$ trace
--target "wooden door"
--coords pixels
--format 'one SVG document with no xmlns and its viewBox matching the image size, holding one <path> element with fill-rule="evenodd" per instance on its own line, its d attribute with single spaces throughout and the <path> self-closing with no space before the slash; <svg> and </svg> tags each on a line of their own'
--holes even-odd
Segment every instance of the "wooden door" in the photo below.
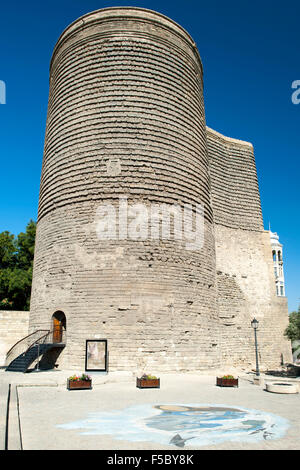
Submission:
<svg viewBox="0 0 300 470">
<path fill-rule="evenodd" d="M 61 321 L 54 317 L 53 318 L 53 343 L 58 343 L 62 342 L 62 325 Z"/>
</svg>

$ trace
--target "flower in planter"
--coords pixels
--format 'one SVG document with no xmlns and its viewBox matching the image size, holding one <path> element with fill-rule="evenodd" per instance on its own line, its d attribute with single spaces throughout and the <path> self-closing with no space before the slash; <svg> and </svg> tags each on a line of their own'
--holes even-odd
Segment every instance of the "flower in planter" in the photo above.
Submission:
<svg viewBox="0 0 300 470">
<path fill-rule="evenodd" d="M 79 376 L 75 375 L 71 376 L 67 379 L 70 381 L 78 381 L 79 380 Z"/>
<path fill-rule="evenodd" d="M 238 378 L 236 378 L 233 376 L 228 374 L 221 377 L 217 377 L 216 380 L 216 385 L 220 386 L 237 387 L 238 387 Z"/>
<path fill-rule="evenodd" d="M 88 375 L 83 373 L 80 378 L 80 380 L 87 381 L 91 381 L 91 377 Z"/>
<path fill-rule="evenodd" d="M 146 380 L 156 380 L 157 378 L 158 377 L 148 374 L 143 374 L 141 378 L 141 379 Z"/>
<path fill-rule="evenodd" d="M 69 381 L 90 381 L 91 379 L 91 377 L 83 373 L 81 376 L 77 375 L 72 375 L 74 376 L 69 377 Z"/>
</svg>

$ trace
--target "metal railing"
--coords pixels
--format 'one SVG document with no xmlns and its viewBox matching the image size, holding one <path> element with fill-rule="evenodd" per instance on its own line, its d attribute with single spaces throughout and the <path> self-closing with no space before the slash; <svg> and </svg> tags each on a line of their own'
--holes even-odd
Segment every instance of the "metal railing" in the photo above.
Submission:
<svg viewBox="0 0 300 470">
<path fill-rule="evenodd" d="M 36 345 L 48 344 L 55 343 L 65 343 L 65 331 L 63 328 L 61 331 L 61 336 L 60 341 L 54 341 L 54 337 L 55 329 L 51 330 L 44 330 L 40 329 L 42 330 L 37 330 L 23 338 L 14 345 L 7 353 L 5 363 L 5 368 L 15 359 L 20 355 L 24 355 L 32 348 Z"/>
<path fill-rule="evenodd" d="M 28 344 L 32 344 L 36 342 L 41 337 L 45 335 L 45 332 L 49 333 L 49 330 L 36 330 L 36 331 L 30 334 L 23 338 L 13 345 L 7 353 L 5 363 L 6 368 L 14 359 L 15 359 L 20 355 L 28 350 Z"/>
</svg>

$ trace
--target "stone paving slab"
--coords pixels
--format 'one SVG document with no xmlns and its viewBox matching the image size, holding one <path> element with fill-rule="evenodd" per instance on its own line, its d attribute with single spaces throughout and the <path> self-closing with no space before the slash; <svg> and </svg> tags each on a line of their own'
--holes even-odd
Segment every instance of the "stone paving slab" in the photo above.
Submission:
<svg viewBox="0 0 300 470">
<path fill-rule="evenodd" d="M 20 430 L 19 413 L 19 406 L 18 387 L 14 384 L 11 388 L 9 407 L 8 431 L 8 443 L 7 450 L 22 450 L 22 438 Z"/>
<path fill-rule="evenodd" d="M 121 410 L 129 406 L 148 403 L 155 404 L 189 403 L 210 404 L 220 404 L 260 410 L 278 415 L 288 420 L 290 426 L 285 436 L 281 439 L 264 441 L 253 444 L 249 444 L 238 442 L 226 442 L 222 444 L 203 447 L 198 449 L 227 450 L 300 450 L 300 394 L 287 395 L 275 394 L 265 391 L 263 386 L 253 385 L 251 377 L 241 377 L 239 388 L 221 388 L 215 386 L 215 376 L 182 374 L 183 375 L 160 375 L 161 381 L 161 389 L 140 390 L 135 387 L 135 378 L 129 375 L 121 377 L 117 381 L 117 374 L 110 382 L 108 377 L 96 377 L 91 390 L 68 391 L 61 373 L 60 385 L 54 386 L 43 385 L 40 378 L 40 386 L 19 386 L 20 416 L 23 446 L 24 450 L 120 450 L 124 449 L 147 450 L 179 450 L 173 446 L 164 446 L 149 442 L 133 442 L 116 440 L 110 435 L 81 435 L 79 430 L 65 430 L 56 426 L 87 418 L 89 412 Z M 198 448 L 186 445 L 185 450 Z"/>
<path fill-rule="evenodd" d="M 5 448 L 5 435 L 6 423 L 7 407 L 7 403 L 9 388 L 9 384 L 7 383 L 1 383 L 0 381 L 0 450 L 4 450 Z"/>
<path fill-rule="evenodd" d="M 52 370 L 46 371 L 25 373 L 17 372 L 6 372 L 4 368 L 0 368 L 0 450 L 5 450 L 7 405 L 9 389 L 10 387 L 9 426 L 8 450 L 20 450 L 22 444 L 19 433 L 18 401 L 20 388 L 24 387 L 35 388 L 44 387 L 48 388 L 62 386 L 66 385 L 68 376 L 74 375 L 74 370 L 70 371 Z M 107 374 L 97 373 L 92 374 L 94 386 L 108 382 L 112 383 L 126 381 L 135 381 L 131 373 L 121 372 Z"/>
<path fill-rule="evenodd" d="M 10 383 L 25 386 L 52 386 L 65 385 L 67 382 L 67 378 L 75 374 L 82 374 L 82 371 L 66 370 L 52 370 L 36 372 L 34 371 L 26 373 L 18 372 L 11 372 L 0 369 L 0 384 Z M 110 372 L 109 374 L 98 372 L 86 373 L 91 376 L 94 384 L 103 384 L 109 382 L 135 381 L 135 378 L 131 372 Z"/>
</svg>

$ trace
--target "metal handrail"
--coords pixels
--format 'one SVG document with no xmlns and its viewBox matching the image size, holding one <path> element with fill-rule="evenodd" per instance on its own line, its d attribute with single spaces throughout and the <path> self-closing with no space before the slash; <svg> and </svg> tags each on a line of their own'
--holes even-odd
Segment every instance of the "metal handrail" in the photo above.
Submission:
<svg viewBox="0 0 300 470">
<path fill-rule="evenodd" d="M 43 344 L 48 343 L 47 338 L 51 336 L 56 329 L 50 330 L 44 330 L 40 329 L 42 330 L 37 330 L 18 341 L 7 353 L 5 362 L 5 366 L 7 366 L 15 359 L 20 355 L 25 355 L 34 345 L 39 344 Z M 34 335 L 36 335 L 39 334 L 38 338 L 36 339 L 28 346 L 28 339 Z M 65 334 L 64 330 L 62 330 L 63 337 Z"/>
<path fill-rule="evenodd" d="M 17 357 L 25 351 L 28 347 L 29 338 L 30 338 L 34 335 L 39 335 L 39 337 L 44 336 L 45 332 L 50 331 L 48 330 L 37 330 L 23 338 L 13 345 L 13 346 L 8 352 L 6 356 L 5 365 L 6 366 L 7 366 Z"/>
<path fill-rule="evenodd" d="M 6 356 L 10 356 L 9 355 L 14 348 L 19 344 L 31 336 L 37 333 L 38 332 L 47 331 L 47 332 L 50 330 L 37 330 L 32 333 L 26 336 L 14 344 L 9 350 L 6 355 Z"/>
<path fill-rule="evenodd" d="M 33 347 L 37 344 L 47 344 L 47 340 L 46 342 L 47 337 L 48 337 L 54 333 L 55 329 L 51 330 L 42 330 L 48 332 L 42 336 L 32 343 L 23 354 L 24 355 Z M 62 332 L 63 334 L 63 329 Z"/>
</svg>

